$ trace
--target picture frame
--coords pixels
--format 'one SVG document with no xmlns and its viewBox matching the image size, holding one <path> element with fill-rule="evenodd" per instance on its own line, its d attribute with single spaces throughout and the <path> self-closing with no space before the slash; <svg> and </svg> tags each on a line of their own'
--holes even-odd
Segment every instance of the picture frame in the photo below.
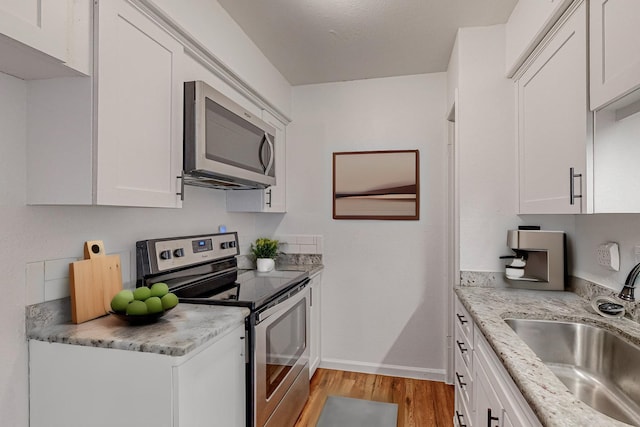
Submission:
<svg viewBox="0 0 640 427">
<path fill-rule="evenodd" d="M 419 150 L 384 150 L 380 151 L 333 152 L 333 219 L 408 220 L 419 220 L 419 208 L 420 204 L 419 189 Z"/>
</svg>

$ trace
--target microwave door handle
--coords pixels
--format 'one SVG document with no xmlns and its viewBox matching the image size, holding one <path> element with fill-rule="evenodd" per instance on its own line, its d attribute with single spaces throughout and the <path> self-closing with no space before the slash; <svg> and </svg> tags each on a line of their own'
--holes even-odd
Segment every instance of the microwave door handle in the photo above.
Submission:
<svg viewBox="0 0 640 427">
<path fill-rule="evenodd" d="M 265 132 L 265 139 L 269 145 L 270 151 L 270 157 L 269 162 L 265 168 L 265 175 L 268 175 L 273 165 L 275 156 L 274 144 L 273 143 L 269 138 L 269 134 Z"/>
<path fill-rule="evenodd" d="M 265 139 L 264 137 L 260 144 L 258 152 L 259 160 L 261 166 L 263 170 L 266 170 L 266 165 L 265 167 L 264 161 L 262 155 L 262 151 L 265 141 L 266 137 Z"/>
</svg>

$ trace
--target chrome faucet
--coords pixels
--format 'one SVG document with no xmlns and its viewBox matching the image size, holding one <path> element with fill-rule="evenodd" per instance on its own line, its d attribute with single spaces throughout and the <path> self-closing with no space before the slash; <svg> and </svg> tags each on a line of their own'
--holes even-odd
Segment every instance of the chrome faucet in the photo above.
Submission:
<svg viewBox="0 0 640 427">
<path fill-rule="evenodd" d="M 634 293 L 636 280 L 640 274 L 640 262 L 632 269 L 626 278 L 625 283 L 621 291 L 618 296 L 621 299 L 627 301 L 631 301 L 631 302 L 635 301 Z"/>
</svg>

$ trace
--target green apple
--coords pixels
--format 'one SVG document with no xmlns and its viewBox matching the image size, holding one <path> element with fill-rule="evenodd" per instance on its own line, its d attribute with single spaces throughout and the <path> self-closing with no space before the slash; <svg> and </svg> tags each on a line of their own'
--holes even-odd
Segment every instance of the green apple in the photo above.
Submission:
<svg viewBox="0 0 640 427">
<path fill-rule="evenodd" d="M 126 312 L 127 315 L 143 315 L 148 313 L 147 306 L 144 301 L 135 300 L 133 301 L 132 301 L 127 305 Z"/>
<path fill-rule="evenodd" d="M 111 307 L 114 312 L 124 312 L 131 301 L 134 300 L 133 292 L 130 290 L 122 290 L 112 298 Z"/>
<path fill-rule="evenodd" d="M 159 313 L 163 311 L 163 308 L 162 303 L 160 298 L 156 296 L 152 296 L 145 300 L 144 303 L 146 304 L 148 313 Z"/>
<path fill-rule="evenodd" d="M 153 284 L 150 289 L 150 293 L 152 297 L 160 297 L 160 298 L 167 294 L 169 290 L 169 288 L 167 284 L 163 282 L 159 282 Z"/>
<path fill-rule="evenodd" d="M 162 305 L 164 310 L 167 310 L 174 307 L 178 304 L 178 299 L 176 295 L 172 293 L 168 293 L 161 298 Z"/>
<path fill-rule="evenodd" d="M 133 292 L 133 296 L 135 300 L 143 301 L 145 300 L 151 296 L 151 292 L 149 288 L 145 286 L 141 287 L 137 287 Z"/>
</svg>

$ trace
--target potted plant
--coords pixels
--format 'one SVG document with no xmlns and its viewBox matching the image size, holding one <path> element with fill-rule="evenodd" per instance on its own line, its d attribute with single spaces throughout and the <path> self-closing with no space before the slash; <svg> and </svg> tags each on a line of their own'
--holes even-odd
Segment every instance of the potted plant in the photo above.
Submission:
<svg viewBox="0 0 640 427">
<path fill-rule="evenodd" d="M 273 270 L 275 266 L 275 259 L 278 254 L 278 249 L 279 241 L 274 239 L 264 238 L 258 238 L 251 246 L 251 251 L 256 259 L 257 270 L 260 272 L 267 272 Z"/>
</svg>

